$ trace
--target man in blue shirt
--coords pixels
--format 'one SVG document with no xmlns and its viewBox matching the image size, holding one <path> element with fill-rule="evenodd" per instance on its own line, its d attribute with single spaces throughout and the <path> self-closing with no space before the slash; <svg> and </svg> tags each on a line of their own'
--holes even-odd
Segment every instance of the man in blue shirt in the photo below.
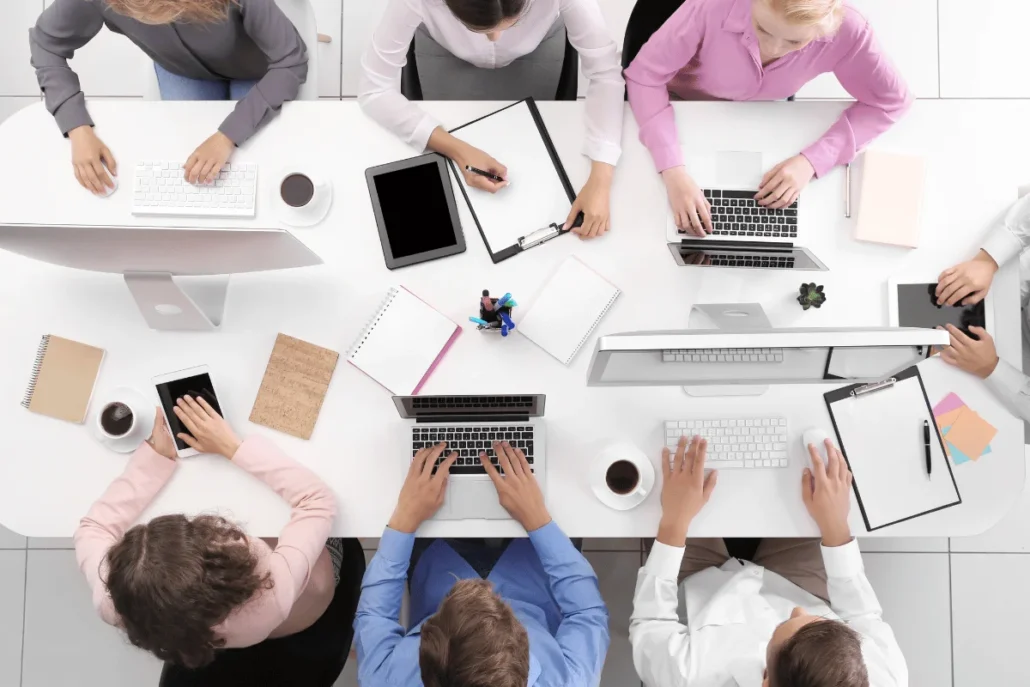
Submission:
<svg viewBox="0 0 1030 687">
<path fill-rule="evenodd" d="M 355 635 L 361 687 L 392 687 L 418 685 L 429 687 L 592 687 L 597 684 L 609 643 L 608 614 L 592 567 L 548 515 L 541 490 L 522 452 L 505 443 L 493 446 L 504 474 L 500 474 L 484 453 L 479 458 L 496 486 L 501 505 L 526 529 L 529 538 L 511 541 L 484 579 L 446 540 L 434 540 L 416 561 L 410 584 L 410 627 L 406 630 L 397 622 L 417 528 L 443 505 L 449 469 L 458 454 L 452 453 L 434 474 L 433 466 L 445 448 L 443 444 L 418 452 L 412 462 L 395 510 L 364 576 L 355 623 Z"/>
</svg>

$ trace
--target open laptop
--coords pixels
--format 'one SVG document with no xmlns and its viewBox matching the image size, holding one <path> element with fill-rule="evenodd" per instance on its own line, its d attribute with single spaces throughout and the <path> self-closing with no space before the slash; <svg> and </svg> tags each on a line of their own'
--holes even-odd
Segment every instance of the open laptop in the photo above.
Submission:
<svg viewBox="0 0 1030 687">
<path fill-rule="evenodd" d="M 410 421 L 411 439 L 409 461 L 422 448 L 446 440 L 447 448 L 438 459 L 437 466 L 454 450 L 460 455 L 451 469 L 445 504 L 433 518 L 439 520 L 482 519 L 510 519 L 510 515 L 500 506 L 496 489 L 480 463 L 479 454 L 485 451 L 496 467 L 498 462 L 492 448 L 494 441 L 507 441 L 514 447 L 522 449 L 546 497 L 545 481 L 545 432 L 542 420 L 545 404 L 545 395 L 500 395 L 496 396 L 396 396 L 393 400 L 401 417 Z"/>
<path fill-rule="evenodd" d="M 711 207 L 713 234 L 703 238 L 682 231 L 677 227 L 670 211 L 667 215 L 667 241 L 674 258 L 681 266 L 757 269 L 824 271 L 828 269 L 810 250 L 795 244 L 799 228 L 799 200 L 784 209 L 766 209 L 754 200 L 764 170 L 761 153 L 723 151 L 715 153 L 685 155 L 688 173 L 701 187 Z"/>
</svg>

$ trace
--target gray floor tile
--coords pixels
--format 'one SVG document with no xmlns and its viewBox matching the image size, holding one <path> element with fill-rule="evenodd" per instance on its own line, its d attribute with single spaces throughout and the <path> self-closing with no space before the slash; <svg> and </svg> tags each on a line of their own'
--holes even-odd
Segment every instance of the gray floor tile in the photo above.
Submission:
<svg viewBox="0 0 1030 687">
<path fill-rule="evenodd" d="M 631 648 L 629 642 L 628 629 L 637 574 L 641 564 L 641 554 L 636 552 L 593 552 L 584 552 L 597 573 L 601 592 L 609 609 L 611 642 L 602 676 L 601 687 L 637 687 L 640 682 L 633 665 Z"/>
<path fill-rule="evenodd" d="M 86 683 L 83 676 L 88 676 L 88 684 L 109 687 L 137 687 L 156 684 L 160 673 L 160 662 L 151 655 L 130 645 L 122 632 L 104 623 L 95 612 L 84 580 L 76 564 L 74 552 L 65 550 L 28 550 L 28 575 L 22 687 L 80 687 Z"/>
<path fill-rule="evenodd" d="M 642 540 L 638 538 L 583 538 L 583 551 L 606 551 L 610 552 L 617 551 L 641 552 Z"/>
<path fill-rule="evenodd" d="M 72 537 L 28 537 L 28 549 L 63 549 L 65 550 L 74 549 L 74 542 Z"/>
<path fill-rule="evenodd" d="M 950 635 L 950 600 L 948 555 L 933 553 L 871 553 L 864 556 L 867 574 L 884 610 L 884 618 L 893 630 L 907 662 L 912 687 L 932 686 L 943 687 L 951 684 Z"/>
<path fill-rule="evenodd" d="M 948 538 L 944 537 L 858 537 L 860 548 L 863 552 L 888 552 L 911 553 L 925 553 L 929 552 L 948 553 Z"/>
<path fill-rule="evenodd" d="M 0 525 L 0 550 L 7 549 L 24 549 L 26 546 L 27 538 L 8 529 Z"/>
<path fill-rule="evenodd" d="M 1030 595 L 1025 592 L 1027 581 L 1030 577 L 1030 556 L 1011 554 L 952 554 L 952 578 L 954 641 L 954 687 L 1012 686 L 1030 684 L 1030 663 L 1026 659 L 1026 619 L 1030 614 Z"/>
<path fill-rule="evenodd" d="M 26 552 L 22 550 L 0 550 L 0 685 L 16 687 L 20 681 L 26 560 Z"/>
</svg>

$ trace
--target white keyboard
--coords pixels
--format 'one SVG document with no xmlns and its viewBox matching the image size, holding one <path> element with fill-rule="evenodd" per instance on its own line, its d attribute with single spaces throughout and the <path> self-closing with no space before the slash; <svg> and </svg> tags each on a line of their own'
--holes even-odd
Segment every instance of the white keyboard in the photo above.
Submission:
<svg viewBox="0 0 1030 687">
<path fill-rule="evenodd" d="M 777 363 L 783 361 L 783 348 L 743 348 L 727 349 L 703 349 L 663 350 L 663 362 L 700 362 L 704 363 L 717 362 L 762 362 Z"/>
<path fill-rule="evenodd" d="M 156 161 L 137 162 L 134 171 L 132 213 L 136 215 L 188 216 L 195 217 L 254 217 L 257 182 L 257 164 L 227 163 L 212 184 L 193 185 L 185 180 L 181 162 Z"/>
<path fill-rule="evenodd" d="M 788 428 L 786 419 L 773 417 L 669 421 L 665 422 L 666 445 L 674 451 L 681 436 L 700 436 L 708 441 L 706 466 L 715 469 L 756 468 L 781 468 L 788 466 L 787 438 Z"/>
</svg>

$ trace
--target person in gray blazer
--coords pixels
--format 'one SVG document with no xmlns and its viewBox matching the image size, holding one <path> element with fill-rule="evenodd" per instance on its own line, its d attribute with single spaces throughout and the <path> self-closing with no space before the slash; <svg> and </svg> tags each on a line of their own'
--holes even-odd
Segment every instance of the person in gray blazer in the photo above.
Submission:
<svg viewBox="0 0 1030 687">
<path fill-rule="evenodd" d="M 127 37 L 152 59 L 163 100 L 240 100 L 235 108 L 210 137 L 198 147 L 183 165 L 185 178 L 191 183 L 212 182 L 234 151 L 277 114 L 284 102 L 294 99 L 307 76 L 308 51 L 297 30 L 273 0 L 54 0 L 29 31 L 31 58 L 48 109 L 54 116 L 62 134 L 71 139 L 73 168 L 80 184 L 95 194 L 106 195 L 115 187 L 109 175 L 118 175 L 116 158 L 94 131 L 77 75 L 67 61 L 105 27 Z"/>
</svg>

